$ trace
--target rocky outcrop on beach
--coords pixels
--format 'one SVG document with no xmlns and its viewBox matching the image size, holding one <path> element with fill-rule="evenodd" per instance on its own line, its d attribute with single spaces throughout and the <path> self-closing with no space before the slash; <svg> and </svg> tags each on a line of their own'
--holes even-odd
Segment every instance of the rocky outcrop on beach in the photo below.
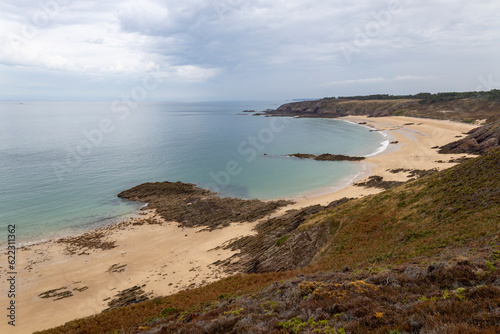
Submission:
<svg viewBox="0 0 500 334">
<path fill-rule="evenodd" d="M 387 190 L 401 185 L 408 182 L 413 181 L 417 179 L 431 175 L 439 171 L 436 169 L 425 170 L 415 169 L 400 169 L 387 170 L 391 173 L 395 174 L 403 172 L 409 174 L 407 175 L 408 181 L 386 181 L 382 176 L 374 175 L 370 176 L 362 182 L 354 183 L 355 186 L 367 188 L 377 188 Z"/>
<path fill-rule="evenodd" d="M 312 233 L 315 234 L 314 238 L 308 237 L 300 239 L 295 232 L 298 227 L 307 219 L 312 215 L 322 211 L 324 209 L 319 205 L 300 210 L 293 210 L 280 217 L 273 218 L 258 224 L 255 229 L 258 233 L 254 236 L 248 236 L 237 240 L 226 247 L 233 250 L 240 250 L 240 253 L 236 254 L 232 257 L 218 264 L 226 266 L 228 270 L 235 272 L 255 273 L 271 271 L 278 271 L 296 268 L 308 264 L 315 253 L 315 251 L 305 253 L 305 249 L 310 250 L 319 246 L 316 239 L 317 233 Z M 279 257 L 281 261 L 277 261 L 276 254 L 281 249 L 289 249 L 284 244 L 293 245 L 293 248 L 297 247 L 296 241 L 301 243 L 301 252 L 286 252 L 287 254 Z M 294 243 L 285 242 L 293 235 Z"/>
<path fill-rule="evenodd" d="M 121 291 L 111 300 L 107 304 L 109 307 L 101 312 L 103 313 L 113 309 L 139 303 L 148 300 L 149 298 L 145 291 L 142 289 L 145 285 L 141 286 L 134 286 L 130 288 Z"/>
<path fill-rule="evenodd" d="M 288 205 L 294 202 L 284 200 L 274 201 L 247 200 L 234 198 L 223 198 L 208 190 L 200 188 L 193 184 L 178 182 L 158 182 L 154 183 L 145 183 L 120 193 L 118 197 L 134 201 L 148 202 L 148 209 L 155 209 L 167 221 L 175 221 L 186 227 L 204 226 L 211 229 L 227 226 L 232 222 L 252 222 L 262 218 L 271 213 L 280 207 Z"/>
<path fill-rule="evenodd" d="M 351 156 L 332 154 L 326 154 L 316 155 L 310 154 L 294 153 L 296 154 L 292 154 L 288 155 L 291 157 L 295 157 L 301 159 L 311 159 L 319 161 L 360 161 L 366 159 L 363 157 Z"/>
<path fill-rule="evenodd" d="M 115 241 L 111 241 L 107 240 L 107 235 L 109 231 L 101 230 L 96 230 L 84 233 L 84 234 L 62 238 L 57 241 L 60 245 L 61 244 L 65 245 L 65 253 L 72 255 L 88 255 L 90 251 L 103 250 L 108 250 L 117 247 Z"/>
<path fill-rule="evenodd" d="M 440 147 L 439 153 L 443 154 L 460 153 L 483 154 L 487 153 L 500 146 L 500 120 L 474 129 L 469 132 L 467 137 Z"/>
</svg>

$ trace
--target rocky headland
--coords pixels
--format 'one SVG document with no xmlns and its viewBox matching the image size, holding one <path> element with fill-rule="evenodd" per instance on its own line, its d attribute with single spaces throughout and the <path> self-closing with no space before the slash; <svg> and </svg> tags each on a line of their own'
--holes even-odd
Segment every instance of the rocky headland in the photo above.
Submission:
<svg viewBox="0 0 500 334">
<path fill-rule="evenodd" d="M 467 137 L 441 147 L 439 152 L 444 154 L 451 153 L 460 153 L 483 154 L 500 146 L 500 99 L 498 91 L 494 90 L 489 92 L 421 94 L 405 97 L 383 96 L 334 98 L 325 98 L 320 100 L 295 102 L 282 105 L 275 110 L 266 111 L 267 116 L 283 116 L 317 118 L 337 118 L 349 116 L 363 116 L 374 117 L 401 116 L 438 119 L 470 123 L 481 126 L 469 132 Z"/>
<path fill-rule="evenodd" d="M 476 92 L 464 93 L 443 93 L 426 96 L 417 95 L 404 97 L 384 96 L 326 98 L 318 100 L 287 103 L 282 105 L 276 109 L 266 111 L 266 115 L 275 116 L 309 117 L 318 118 L 335 118 L 349 116 L 366 116 L 370 117 L 401 116 L 451 120 L 480 124 L 493 122 L 500 119 L 500 100 L 497 91 L 480 93 Z M 453 94 L 449 96 L 440 96 L 440 94 Z"/>
<path fill-rule="evenodd" d="M 235 198 L 223 198 L 208 190 L 200 188 L 193 184 L 188 184 L 180 182 L 158 182 L 154 183 L 145 183 L 120 193 L 118 197 L 134 201 L 148 202 L 147 209 L 154 209 L 167 221 L 175 221 L 185 227 L 195 227 L 202 226 L 212 229 L 227 226 L 232 222 L 252 222 L 262 218 L 279 208 L 288 205 L 294 202 L 283 200 L 275 201 L 247 200 Z"/>
</svg>

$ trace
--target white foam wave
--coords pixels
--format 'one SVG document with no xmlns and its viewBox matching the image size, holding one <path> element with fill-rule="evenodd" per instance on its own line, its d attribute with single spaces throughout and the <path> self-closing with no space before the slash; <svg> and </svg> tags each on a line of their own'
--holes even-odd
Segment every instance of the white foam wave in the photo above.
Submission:
<svg viewBox="0 0 500 334">
<path fill-rule="evenodd" d="M 375 156 L 385 151 L 388 147 L 390 143 L 389 140 L 386 140 L 382 142 L 380 147 L 374 152 L 370 154 L 365 156 L 366 157 L 370 157 Z M 385 135 L 384 133 L 385 137 L 387 137 L 386 133 Z"/>
<path fill-rule="evenodd" d="M 375 156 L 383 152 L 388 148 L 390 144 L 389 137 L 388 133 L 384 131 L 378 131 L 385 139 L 377 149 L 376 151 L 370 154 L 364 156 L 366 157 L 370 157 Z M 374 128 L 365 124 L 361 124 L 348 120 L 341 120 L 344 121 L 344 122 L 360 126 L 362 126 L 371 130 L 375 129 Z"/>
</svg>

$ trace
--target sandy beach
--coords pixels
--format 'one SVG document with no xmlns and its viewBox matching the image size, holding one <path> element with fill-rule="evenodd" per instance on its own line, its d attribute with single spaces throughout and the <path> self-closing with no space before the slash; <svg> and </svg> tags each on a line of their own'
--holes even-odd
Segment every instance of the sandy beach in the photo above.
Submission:
<svg viewBox="0 0 500 334">
<path fill-rule="evenodd" d="M 258 223 L 235 223 L 226 228 L 210 231 L 199 228 L 181 228 L 174 222 L 165 222 L 150 210 L 145 215 L 130 219 L 117 225 L 60 240 L 53 240 L 19 248 L 17 256 L 16 328 L 8 326 L 6 321 L 0 322 L 0 333 L 29 333 L 57 326 L 71 320 L 99 313 L 123 290 L 132 289 L 138 298 L 148 298 L 170 294 L 217 280 L 226 275 L 214 262 L 226 259 L 235 253 L 218 247 L 230 240 L 254 233 L 252 229 Z M 408 181 L 408 172 L 390 173 L 394 169 L 444 169 L 455 165 L 447 161 L 466 155 L 440 155 L 435 148 L 456 140 L 472 129 L 474 125 L 448 121 L 403 117 L 368 118 L 359 116 L 343 118 L 351 122 L 362 123 L 376 130 L 384 131 L 397 142 L 389 145 L 388 149 L 380 155 L 369 157 L 362 162 L 364 171 L 355 182 L 370 175 L 382 176 L 387 181 Z M 317 204 L 325 205 L 342 197 L 359 197 L 381 192 L 381 189 L 350 185 L 336 192 L 320 195 L 308 194 L 298 199 L 297 203 L 283 208 L 273 215 L 279 214 L 287 210 Z M 3 252 L 0 256 L 1 269 L 0 276 L 3 282 L 7 277 L 7 269 L 3 265 L 7 260 L 7 254 Z M 2 284 L 0 288 L 0 304 L 6 306 L 7 284 Z"/>
<path fill-rule="evenodd" d="M 396 116 L 390 117 L 371 118 L 364 116 L 350 116 L 341 119 L 355 123 L 362 124 L 368 127 L 385 132 L 392 142 L 397 142 L 397 144 L 390 144 L 387 150 L 375 156 L 371 156 L 358 163 L 363 171 L 354 179 L 350 185 L 333 192 L 324 193 L 328 188 L 323 189 L 318 193 L 307 194 L 299 198 L 295 198 L 296 204 L 280 209 L 279 213 L 294 208 L 300 208 L 316 204 L 325 205 L 342 198 L 356 198 L 381 192 L 384 190 L 377 188 L 366 188 L 352 185 L 352 183 L 361 182 L 371 175 L 381 176 L 386 181 L 408 181 L 408 172 L 391 173 L 390 170 L 401 169 L 411 170 L 415 169 L 424 170 L 435 169 L 442 170 L 456 165 L 448 161 L 463 157 L 471 156 L 466 154 L 439 154 L 434 147 L 441 146 L 465 137 L 465 133 L 478 126 L 469 124 L 450 121 Z M 330 187 L 335 188 L 337 184 Z"/>
</svg>

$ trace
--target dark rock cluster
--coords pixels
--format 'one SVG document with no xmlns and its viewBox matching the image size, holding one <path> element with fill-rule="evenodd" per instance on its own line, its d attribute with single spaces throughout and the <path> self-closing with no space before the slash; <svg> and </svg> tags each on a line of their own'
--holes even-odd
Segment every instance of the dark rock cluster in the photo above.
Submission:
<svg viewBox="0 0 500 334">
<path fill-rule="evenodd" d="M 186 227 L 204 226 L 211 229 L 227 226 L 232 222 L 252 222 L 264 217 L 278 208 L 293 203 L 285 200 L 273 201 L 249 200 L 234 198 L 223 198 L 208 190 L 200 188 L 193 184 L 188 184 L 180 182 L 158 182 L 143 184 L 122 192 L 117 197 L 149 203 L 147 209 L 154 209 L 167 221 L 175 221 Z"/>
<path fill-rule="evenodd" d="M 120 291 L 113 299 L 108 302 L 108 308 L 102 311 L 103 312 L 109 311 L 109 310 L 130 305 L 139 303 L 148 300 L 149 298 L 145 291 L 141 288 L 145 286 L 144 284 L 142 287 L 136 285 L 130 288 Z"/>
<path fill-rule="evenodd" d="M 319 161 L 360 161 L 365 159 L 364 157 L 350 156 L 334 154 L 324 154 L 318 155 L 308 154 L 296 153 L 294 154 L 290 154 L 289 156 L 298 158 L 303 159 L 311 159 Z"/>
<path fill-rule="evenodd" d="M 474 129 L 469 132 L 467 137 L 440 147 L 439 153 L 443 154 L 462 153 L 483 154 L 487 153 L 500 146 L 500 120 Z"/>
<path fill-rule="evenodd" d="M 369 177 L 367 181 L 363 182 L 355 183 L 354 185 L 356 186 L 368 188 L 390 189 L 405 183 L 406 182 L 396 181 L 385 181 L 382 176 L 374 175 Z"/>
</svg>

